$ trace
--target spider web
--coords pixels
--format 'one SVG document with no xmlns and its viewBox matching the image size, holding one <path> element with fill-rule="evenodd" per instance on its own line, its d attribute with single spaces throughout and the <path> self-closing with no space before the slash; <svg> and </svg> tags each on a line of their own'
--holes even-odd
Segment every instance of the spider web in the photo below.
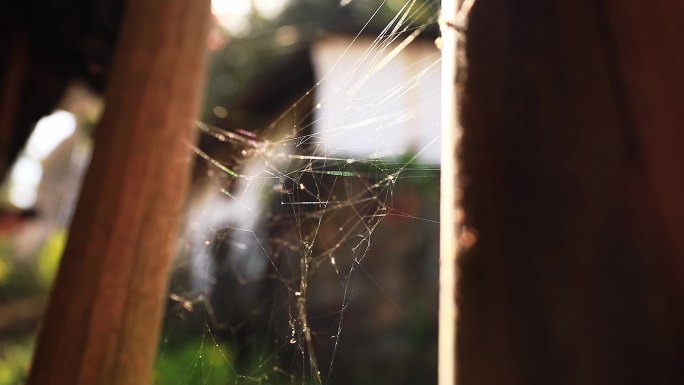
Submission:
<svg viewBox="0 0 684 385">
<path fill-rule="evenodd" d="M 412 372 L 426 383 L 434 382 L 436 366 L 437 214 L 438 167 L 421 160 L 440 143 L 438 134 L 424 141 L 414 140 L 409 148 L 391 143 L 403 124 L 420 133 L 426 120 L 436 126 L 440 115 L 429 116 L 418 106 L 426 96 L 413 92 L 438 71 L 439 55 L 434 52 L 408 63 L 402 56 L 437 19 L 436 3 L 409 0 L 401 5 L 374 40 L 362 44 L 364 29 L 388 4 L 384 1 L 329 69 L 321 73 L 315 85 L 268 125 L 249 130 L 220 128 L 207 123 L 198 123 L 199 131 L 214 142 L 211 148 L 193 148 L 205 175 L 203 185 L 190 207 L 169 297 L 170 314 L 166 319 L 155 384 L 304 384 L 365 383 L 413 381 Z M 395 83 L 397 74 L 413 68 L 409 80 Z M 375 84 L 391 82 L 379 91 Z M 369 327 L 367 321 L 382 325 Z"/>
</svg>

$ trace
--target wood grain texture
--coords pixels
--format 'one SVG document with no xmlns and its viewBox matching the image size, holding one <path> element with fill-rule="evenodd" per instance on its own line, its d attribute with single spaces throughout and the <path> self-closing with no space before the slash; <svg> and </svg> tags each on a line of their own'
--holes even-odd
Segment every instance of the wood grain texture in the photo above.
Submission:
<svg viewBox="0 0 684 385">
<path fill-rule="evenodd" d="M 681 148 L 681 108 L 681 37 L 681 6 L 670 0 L 657 5 L 641 1 L 479 0 L 472 11 L 467 38 L 468 73 L 463 100 L 461 161 L 465 225 L 478 236 L 476 244 L 461 253 L 459 341 L 459 384 L 684 384 L 684 331 L 682 323 L 682 227 L 681 181 L 676 165 L 684 164 Z"/>
<path fill-rule="evenodd" d="M 672 261 L 676 280 L 680 283 L 679 293 L 684 294 L 684 177 L 684 152 L 682 148 L 684 138 L 684 2 L 669 0 L 652 3 L 632 0 L 624 1 L 604 0 L 607 18 L 614 42 L 616 59 L 619 63 L 617 70 L 622 76 L 633 125 L 641 144 L 643 156 L 643 166 L 648 177 L 659 212 L 663 217 L 663 234 L 672 249 L 676 251 L 676 258 Z"/>
<path fill-rule="evenodd" d="M 178 0 L 133 0 L 128 2 L 109 88 L 106 97 L 106 110 L 96 134 L 94 154 L 70 230 L 70 235 L 38 343 L 28 384 L 39 385 L 129 385 L 150 383 L 153 363 L 156 352 L 170 261 L 189 178 L 191 155 L 189 144 L 195 141 L 195 122 L 198 112 L 205 61 L 205 42 L 210 20 L 210 2 Z"/>
</svg>

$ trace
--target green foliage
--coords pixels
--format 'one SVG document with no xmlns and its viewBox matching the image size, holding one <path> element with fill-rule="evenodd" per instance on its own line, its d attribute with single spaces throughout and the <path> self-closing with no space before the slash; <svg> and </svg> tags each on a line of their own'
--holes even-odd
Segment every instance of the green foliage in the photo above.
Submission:
<svg viewBox="0 0 684 385">
<path fill-rule="evenodd" d="M 67 230 L 59 229 L 51 233 L 38 252 L 29 258 L 22 259 L 16 257 L 16 251 L 11 241 L 7 239 L 0 239 L 0 300 L 10 301 L 20 298 L 45 296 L 56 275 L 67 238 Z"/>
<path fill-rule="evenodd" d="M 49 287 L 52 283 L 56 275 L 61 257 L 65 247 L 67 238 L 67 230 L 61 229 L 54 232 L 46 242 L 38 254 L 36 269 L 37 277 L 40 283 L 46 287 Z"/>
<path fill-rule="evenodd" d="M 22 384 L 26 377 L 28 368 L 31 358 L 33 344 L 31 340 L 7 344 L 0 347 L 0 385 L 15 385 Z"/>
<path fill-rule="evenodd" d="M 13 270 L 13 266 L 10 260 L 4 255 L 0 255 L 0 286 L 2 286 L 8 279 L 11 275 Z"/>
<path fill-rule="evenodd" d="M 179 347 L 162 352 L 156 365 L 154 385 L 173 385 L 177 384 L 190 385 L 194 384 L 211 385 L 220 385 L 234 383 L 237 377 L 231 365 L 232 354 L 228 348 L 220 344 L 215 344 L 204 339 L 191 340 Z"/>
</svg>

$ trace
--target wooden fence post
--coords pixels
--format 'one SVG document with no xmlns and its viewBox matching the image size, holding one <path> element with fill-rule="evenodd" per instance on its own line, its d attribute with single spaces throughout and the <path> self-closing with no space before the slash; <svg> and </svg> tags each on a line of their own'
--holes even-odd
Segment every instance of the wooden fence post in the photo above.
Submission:
<svg viewBox="0 0 684 385">
<path fill-rule="evenodd" d="M 457 317 L 456 296 L 457 275 L 456 264 L 458 250 L 456 238 L 457 238 L 458 182 L 456 154 L 460 133 L 460 128 L 457 122 L 457 64 L 458 38 L 456 28 L 457 0 L 442 0 L 440 21 L 442 48 L 441 76 L 442 80 L 441 105 L 441 162 L 440 185 L 440 248 L 438 354 L 438 385 L 455 385 L 457 360 L 456 355 L 456 321 Z"/>
<path fill-rule="evenodd" d="M 69 239 L 40 334 L 28 385 L 129 385 L 150 384 L 157 347 L 169 268 L 189 177 L 191 154 L 189 145 L 195 141 L 195 121 L 198 113 L 205 62 L 205 43 L 210 21 L 210 0 L 130 0 L 127 6 L 106 99 L 106 110 L 96 134 L 94 152 L 69 233 Z"/>
<path fill-rule="evenodd" d="M 570 0 L 479 0 L 472 9 L 467 34 L 468 73 L 463 100 L 462 170 L 464 223 L 478 235 L 476 241 L 461 251 L 460 264 L 462 274 L 459 285 L 459 380 L 464 384 L 556 384 L 683 384 L 684 342 L 683 318 L 684 230 L 682 129 L 684 86 L 681 20 L 684 10 L 676 0 L 659 2 L 598 0 L 581 2 Z"/>
<path fill-rule="evenodd" d="M 442 87 L 441 100 L 441 161 L 440 184 L 440 272 L 438 362 L 438 385 L 456 385 L 458 376 L 458 311 L 457 300 L 459 272 L 457 266 L 458 256 L 463 237 L 473 237 L 470 233 L 462 231 L 461 188 L 458 159 L 462 129 L 460 123 L 460 96 L 462 92 L 462 81 L 465 68 L 464 45 L 464 32 L 467 28 L 468 17 L 475 0 L 442 0 L 440 21 L 442 61 L 441 66 Z"/>
</svg>

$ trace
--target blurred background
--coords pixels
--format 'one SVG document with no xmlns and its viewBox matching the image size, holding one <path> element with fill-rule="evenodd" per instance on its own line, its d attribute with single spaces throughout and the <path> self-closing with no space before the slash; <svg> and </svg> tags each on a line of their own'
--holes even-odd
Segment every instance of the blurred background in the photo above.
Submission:
<svg viewBox="0 0 684 385">
<path fill-rule="evenodd" d="M 439 77 L 438 0 L 373 0 L 213 0 L 213 22 L 207 41 L 210 57 L 190 194 L 179 236 L 154 384 L 313 383 L 318 371 L 326 384 L 436 383 L 439 166 Z M 4 176 L 0 192 L 0 385 L 23 383 L 30 360 L 33 342 L 68 233 L 68 226 L 93 146 L 91 138 L 105 105 L 104 97 L 124 7 L 121 0 L 52 0 L 0 5 L 0 93 L 0 173 Z M 308 322 L 310 335 L 300 327 Z"/>
</svg>

